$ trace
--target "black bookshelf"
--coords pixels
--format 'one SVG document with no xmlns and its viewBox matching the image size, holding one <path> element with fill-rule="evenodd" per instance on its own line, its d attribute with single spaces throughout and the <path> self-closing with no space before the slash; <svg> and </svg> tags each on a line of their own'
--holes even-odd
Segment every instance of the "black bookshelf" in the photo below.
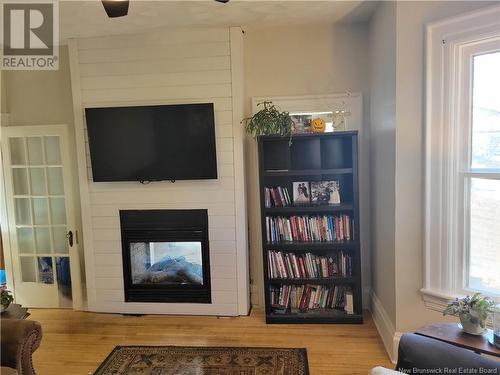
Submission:
<svg viewBox="0 0 500 375">
<path fill-rule="evenodd" d="M 272 136 L 262 136 L 258 138 L 259 156 L 259 174 L 261 201 L 262 250 L 264 269 L 264 282 L 267 323 L 343 323 L 358 324 L 363 322 L 362 305 L 360 251 L 358 160 L 358 143 L 356 130 L 330 133 L 293 135 L 291 146 L 288 137 Z M 289 241 L 267 242 L 266 217 L 280 217 L 322 215 L 334 215 L 347 214 L 352 221 L 350 241 L 318 241 L 310 242 Z M 270 278 L 268 256 L 270 250 L 297 254 L 309 253 L 320 256 L 333 256 L 341 251 L 351 256 L 352 267 L 350 276 L 337 276 L 321 278 Z M 349 286 L 353 294 L 353 314 L 348 314 L 341 309 L 321 308 L 299 311 L 271 306 L 271 287 L 286 285 L 306 285 Z M 276 186 L 286 187 L 293 197 L 293 182 L 331 181 L 338 180 L 340 187 L 341 205 L 307 205 L 280 207 L 265 207 L 265 188 Z"/>
</svg>

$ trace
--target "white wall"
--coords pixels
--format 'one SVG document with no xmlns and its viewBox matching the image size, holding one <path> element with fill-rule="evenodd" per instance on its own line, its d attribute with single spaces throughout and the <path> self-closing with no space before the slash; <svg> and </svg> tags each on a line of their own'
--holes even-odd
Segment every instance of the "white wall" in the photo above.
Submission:
<svg viewBox="0 0 500 375">
<path fill-rule="evenodd" d="M 372 264 L 372 286 L 373 292 L 380 301 L 393 327 L 396 323 L 395 257 L 395 153 L 396 125 L 395 121 L 396 109 L 396 2 L 382 2 L 370 22 L 370 101 L 371 105 L 370 118 L 370 168 L 371 186 Z"/>
<path fill-rule="evenodd" d="M 81 166 L 82 204 L 85 226 L 86 268 L 90 310 L 103 312 L 235 315 L 246 312 L 239 309 L 239 301 L 247 298 L 238 291 L 239 285 L 248 285 L 244 270 L 239 269 L 241 255 L 246 268 L 246 252 L 239 253 L 237 239 L 238 231 L 245 233 L 245 225 L 237 215 L 237 189 L 239 172 L 243 170 L 243 160 L 236 155 L 243 141 L 240 131 L 233 126 L 233 113 L 239 99 L 231 92 L 234 86 L 233 77 L 236 70 L 243 68 L 230 63 L 234 45 L 230 39 L 230 29 L 219 29 L 161 30 L 145 34 L 81 39 L 70 43 L 70 51 L 77 144 L 86 155 L 79 161 Z M 215 106 L 218 170 L 219 180 L 201 181 L 157 182 L 146 185 L 132 182 L 112 183 L 96 183 L 92 181 L 87 139 L 81 119 L 82 107 L 93 107 L 117 105 L 191 103 L 212 101 Z M 186 209 L 195 208 L 208 209 L 212 298 L 212 304 L 124 303 L 119 214 L 119 209 L 154 209 Z"/>
<path fill-rule="evenodd" d="M 367 131 L 369 109 L 368 50 L 368 30 L 366 24 L 353 24 L 349 25 L 312 25 L 283 27 L 254 31 L 247 31 L 244 36 L 245 66 L 245 84 L 246 94 L 245 105 L 247 117 L 252 114 L 251 99 L 257 97 L 312 95 L 343 93 L 347 90 L 363 93 L 364 119 Z M 263 305 L 263 272 L 260 224 L 257 153 L 255 140 L 247 136 L 246 149 L 249 227 L 250 265 L 252 284 L 252 304 Z M 369 239 L 370 235 L 369 208 L 367 203 L 364 208 L 366 219 L 361 224 L 362 231 L 366 238 L 362 251 L 363 282 L 366 291 L 370 285 L 370 250 Z M 365 184 L 361 189 L 361 195 L 368 197 L 369 185 Z M 368 153 L 368 145 L 366 141 L 360 145 Z"/>
</svg>

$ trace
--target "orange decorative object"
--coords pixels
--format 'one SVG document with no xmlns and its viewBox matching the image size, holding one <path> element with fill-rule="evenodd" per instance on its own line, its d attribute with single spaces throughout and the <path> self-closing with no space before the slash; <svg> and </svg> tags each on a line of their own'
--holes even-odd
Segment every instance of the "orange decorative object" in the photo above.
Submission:
<svg viewBox="0 0 500 375">
<path fill-rule="evenodd" d="M 324 120 L 320 118 L 316 118 L 311 121 L 311 128 L 312 132 L 317 133 L 322 133 L 325 131 L 326 125 Z"/>
</svg>

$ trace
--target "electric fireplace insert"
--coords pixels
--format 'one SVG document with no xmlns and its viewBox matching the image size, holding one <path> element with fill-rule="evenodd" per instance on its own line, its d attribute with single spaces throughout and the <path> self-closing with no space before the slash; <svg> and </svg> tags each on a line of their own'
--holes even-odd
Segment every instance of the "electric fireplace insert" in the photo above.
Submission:
<svg viewBox="0 0 500 375">
<path fill-rule="evenodd" d="M 207 210 L 120 210 L 120 217 L 121 227 L 125 302 L 176 302 L 211 303 L 208 227 L 208 217 Z"/>
</svg>

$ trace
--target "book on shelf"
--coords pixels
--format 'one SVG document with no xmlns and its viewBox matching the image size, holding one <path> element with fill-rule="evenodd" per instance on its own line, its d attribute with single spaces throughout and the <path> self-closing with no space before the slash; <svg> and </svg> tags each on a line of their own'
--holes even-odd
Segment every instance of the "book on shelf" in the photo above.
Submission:
<svg viewBox="0 0 500 375">
<path fill-rule="evenodd" d="M 298 255 L 292 252 L 285 252 L 268 250 L 268 276 L 272 279 L 297 279 L 318 278 L 341 277 L 348 277 L 352 276 L 352 260 L 351 256 L 341 251 L 334 255 L 328 256 L 321 256 L 310 253 L 300 254 Z"/>
<path fill-rule="evenodd" d="M 353 226 L 351 218 L 346 214 L 336 216 L 328 215 L 304 216 L 276 217 L 266 217 L 266 238 L 268 243 L 278 243 L 284 241 L 298 241 L 302 242 L 325 241 L 350 241 L 353 237 L 351 231 Z"/>
<path fill-rule="evenodd" d="M 306 285 L 283 285 L 270 287 L 270 303 L 274 312 L 283 313 L 290 310 L 291 313 L 306 312 L 319 309 L 338 309 L 345 310 L 346 293 L 351 290 L 348 286 L 327 286 L 308 284 Z"/>
<path fill-rule="evenodd" d="M 277 186 L 275 187 L 265 187 L 264 191 L 265 203 L 265 208 L 278 207 L 287 207 L 291 206 L 291 201 L 289 193 L 286 187 Z"/>
<path fill-rule="evenodd" d="M 354 305 L 353 298 L 353 294 L 351 290 L 345 292 L 345 303 L 344 310 L 348 315 L 352 315 L 354 312 L 353 303 Z"/>
</svg>

